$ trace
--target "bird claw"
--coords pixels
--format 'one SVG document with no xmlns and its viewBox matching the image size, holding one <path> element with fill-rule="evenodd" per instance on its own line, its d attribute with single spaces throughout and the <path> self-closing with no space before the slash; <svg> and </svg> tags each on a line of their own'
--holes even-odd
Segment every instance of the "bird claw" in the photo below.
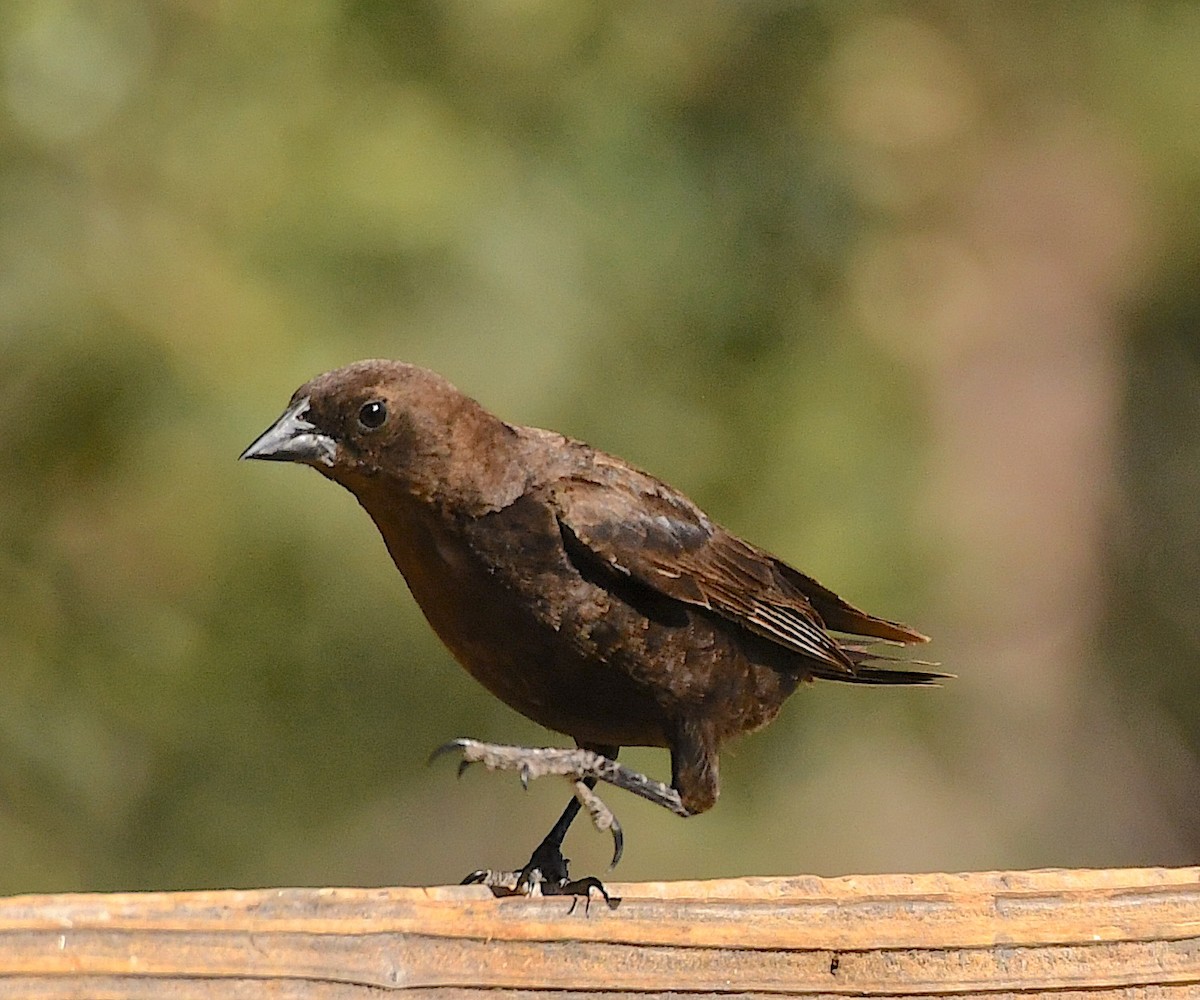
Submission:
<svg viewBox="0 0 1200 1000">
<path fill-rule="evenodd" d="M 616 816 L 597 794 L 582 781 L 576 781 L 574 785 L 574 793 L 581 806 L 587 811 L 595 828 L 602 832 L 606 830 L 612 835 L 614 852 L 608 870 L 615 868 L 623 854 L 624 841 L 622 828 Z"/>
<path fill-rule="evenodd" d="M 500 890 L 502 894 L 516 894 L 518 881 L 521 873 L 514 871 L 497 871 L 490 869 L 479 869 L 470 873 L 461 880 L 460 885 L 483 885 L 494 890 Z"/>
<path fill-rule="evenodd" d="M 465 885 L 475 884 L 487 886 L 496 897 L 521 896 L 574 896 L 568 915 L 574 912 L 580 898 L 585 899 L 585 915 L 589 914 L 593 890 L 598 892 L 610 909 L 616 909 L 622 901 L 620 897 L 610 895 L 602 881 L 593 876 L 573 880 L 569 878 L 566 861 L 557 850 L 551 855 L 539 848 L 522 871 L 500 871 L 482 869 L 469 873 L 460 884 Z"/>
<path fill-rule="evenodd" d="M 428 757 L 426 762 L 427 766 L 432 764 L 440 757 L 450 753 L 457 752 L 465 750 L 472 741 L 465 738 L 458 738 L 444 743 L 433 750 Z M 464 763 L 472 763 L 475 761 L 469 758 L 464 758 Z"/>
<path fill-rule="evenodd" d="M 609 871 L 613 870 L 622 858 L 624 846 L 623 837 L 623 832 L 619 823 L 614 814 L 611 828 L 611 832 L 613 839 L 614 852 L 608 868 Z"/>
<path fill-rule="evenodd" d="M 450 753 L 462 752 L 468 749 L 474 741 L 464 738 L 459 738 L 447 742 L 434 749 L 426 761 L 427 766 L 432 765 L 438 758 Z M 464 755 L 457 765 L 456 778 L 460 779 L 469 767 L 480 759 L 469 755 Z"/>
<path fill-rule="evenodd" d="M 580 897 L 585 900 L 585 915 L 590 915 L 591 891 L 594 889 L 599 892 L 610 910 L 616 909 L 622 901 L 621 897 L 610 896 L 602 882 L 594 876 L 584 878 L 563 883 L 549 892 L 543 889 L 543 895 L 569 895 L 573 897 L 572 903 L 567 912 L 568 917 L 574 912 Z"/>
</svg>

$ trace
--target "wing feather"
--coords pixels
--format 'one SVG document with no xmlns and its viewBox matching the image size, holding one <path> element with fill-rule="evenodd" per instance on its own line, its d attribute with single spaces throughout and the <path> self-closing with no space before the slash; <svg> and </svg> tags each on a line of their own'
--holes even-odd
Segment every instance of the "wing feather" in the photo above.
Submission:
<svg viewBox="0 0 1200 1000">
<path fill-rule="evenodd" d="M 711 611 L 756 634 L 845 675 L 855 674 L 855 663 L 826 631 L 826 624 L 807 595 L 790 580 L 783 565 L 767 553 L 739 539 L 712 522 L 686 498 L 651 477 L 628 468 L 610 468 L 602 483 L 581 477 L 564 480 L 554 492 L 559 521 L 574 537 L 609 568 L 673 599 Z M 823 595 L 840 602 L 840 598 L 822 588 Z"/>
</svg>

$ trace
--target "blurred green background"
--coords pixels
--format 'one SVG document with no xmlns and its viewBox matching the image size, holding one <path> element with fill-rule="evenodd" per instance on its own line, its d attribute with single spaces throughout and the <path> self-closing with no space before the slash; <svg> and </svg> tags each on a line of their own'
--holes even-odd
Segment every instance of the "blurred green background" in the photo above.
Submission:
<svg viewBox="0 0 1200 1000">
<path fill-rule="evenodd" d="M 397 357 L 435 368 L 508 420 L 554 427 L 624 456 L 683 488 L 716 518 L 871 609 L 935 635 L 929 655 L 960 676 L 940 690 L 884 691 L 815 686 L 794 697 L 774 726 L 726 750 L 719 806 L 685 822 L 610 790 L 629 842 L 619 879 L 1197 862 L 1200 851 L 1200 6 L 1195 3 L 697 3 L 426 0 L 21 0 L 0 9 L 0 423 L 7 456 L 0 505 L 0 891 L 450 882 L 476 867 L 520 864 L 566 802 L 566 786 L 424 765 L 430 750 L 451 736 L 562 742 L 493 701 L 438 646 L 354 499 L 301 467 L 238 465 L 234 460 L 311 374 L 367 356 Z M 566 844 L 577 874 L 603 871 L 609 843 L 581 823 Z M 628 760 L 665 777 L 667 755 L 643 749 Z"/>
</svg>

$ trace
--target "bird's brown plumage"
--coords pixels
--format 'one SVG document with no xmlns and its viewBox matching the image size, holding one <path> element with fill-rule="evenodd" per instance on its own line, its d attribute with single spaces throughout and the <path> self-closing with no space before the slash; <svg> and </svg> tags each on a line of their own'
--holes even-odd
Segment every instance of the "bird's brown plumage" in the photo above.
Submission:
<svg viewBox="0 0 1200 1000">
<path fill-rule="evenodd" d="M 724 740 L 769 723 L 798 682 L 816 677 L 867 683 L 929 683 L 939 674 L 875 666 L 862 647 L 837 640 L 829 630 L 895 643 L 925 642 L 925 636 L 903 625 L 868 615 L 785 563 L 715 524 L 682 493 L 619 459 L 553 432 L 506 424 L 432 372 L 395 361 L 365 361 L 319 376 L 297 390 L 286 414 L 244 456 L 304 461 L 352 492 L 370 515 L 428 621 L 463 666 L 496 696 L 535 721 L 594 749 L 647 744 L 671 749 L 674 786 L 687 813 L 708 809 L 717 797 L 717 751 Z"/>
</svg>

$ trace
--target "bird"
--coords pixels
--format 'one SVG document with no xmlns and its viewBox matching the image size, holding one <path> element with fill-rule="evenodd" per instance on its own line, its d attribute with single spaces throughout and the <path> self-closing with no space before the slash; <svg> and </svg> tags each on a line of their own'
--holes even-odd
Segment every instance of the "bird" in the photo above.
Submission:
<svg viewBox="0 0 1200 1000">
<path fill-rule="evenodd" d="M 725 742 L 768 725 L 800 684 L 819 679 L 866 685 L 933 685 L 949 675 L 876 651 L 876 643 L 905 646 L 929 641 L 915 629 L 865 612 L 782 560 L 720 526 L 678 490 L 621 459 L 560 433 L 503 421 L 434 371 L 400 361 L 371 359 L 320 374 L 297 389 L 280 417 L 242 452 L 240 458 L 304 463 L 349 491 L 370 516 L 428 623 L 457 661 L 494 696 L 543 727 L 573 739 L 575 747 L 520 747 L 460 737 L 437 750 L 460 755 L 459 771 L 473 763 L 518 773 L 523 783 L 549 774 L 567 778 L 573 793 L 560 817 L 520 870 L 476 870 L 464 880 L 522 893 L 608 894 L 598 878 L 572 880 L 561 846 L 581 809 L 614 838 L 613 866 L 624 852 L 622 826 L 594 789 L 599 781 L 624 789 L 686 818 L 710 810 L 719 795 L 719 750 Z M 621 747 L 662 747 L 670 753 L 671 781 L 658 781 L 616 762 Z"/>
</svg>

